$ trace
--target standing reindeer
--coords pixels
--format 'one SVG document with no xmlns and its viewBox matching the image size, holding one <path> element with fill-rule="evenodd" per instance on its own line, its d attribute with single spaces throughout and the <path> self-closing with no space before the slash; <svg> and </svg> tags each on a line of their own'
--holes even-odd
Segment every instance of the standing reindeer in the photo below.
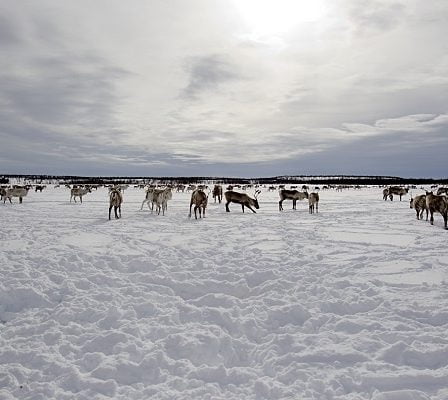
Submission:
<svg viewBox="0 0 448 400">
<path fill-rule="evenodd" d="M 403 188 L 396 186 L 390 186 L 388 189 L 388 191 L 389 197 L 392 202 L 393 198 L 393 195 L 395 195 L 399 196 L 401 202 L 402 199 L 402 196 L 408 194 L 409 189 L 407 188 Z"/>
<path fill-rule="evenodd" d="M 215 185 L 213 189 L 212 195 L 214 199 L 215 204 L 216 202 L 217 198 L 220 205 L 221 204 L 223 195 L 223 189 L 221 185 Z"/>
<path fill-rule="evenodd" d="M 82 197 L 88 193 L 91 193 L 91 189 L 89 187 L 85 188 L 72 188 L 71 191 L 70 203 L 72 200 L 73 199 L 76 204 L 76 197 L 79 197 L 80 199 L 81 204 L 82 202 Z"/>
<path fill-rule="evenodd" d="M 121 205 L 123 201 L 123 199 L 121 191 L 119 187 L 115 187 L 110 190 L 109 198 L 110 196 L 109 217 L 109 221 L 111 218 L 111 210 L 113 206 L 114 208 L 114 212 L 116 220 L 117 219 L 121 218 Z M 119 213 L 117 215 L 117 209 Z"/>
<path fill-rule="evenodd" d="M 249 197 L 246 193 L 240 193 L 233 191 L 229 191 L 225 192 L 226 204 L 226 212 L 230 212 L 229 205 L 230 203 L 234 203 L 241 204 L 243 213 L 244 213 L 244 208 L 245 206 L 250 209 L 253 213 L 257 213 L 252 207 L 259 210 L 259 206 L 258 202 L 257 197 L 261 192 L 261 190 L 256 190 L 253 198 Z"/>
<path fill-rule="evenodd" d="M 419 195 L 414 198 L 413 199 L 411 195 L 410 204 L 410 209 L 414 208 L 416 212 L 417 219 L 422 219 L 424 210 L 426 210 L 426 220 L 428 220 L 428 209 L 426 205 L 426 196 L 424 195 Z"/>
<path fill-rule="evenodd" d="M 191 197 L 190 206 L 189 218 L 191 218 L 191 213 L 192 215 L 191 209 L 194 203 L 194 209 L 195 219 L 197 219 L 197 210 L 199 210 L 199 215 L 200 219 L 202 213 L 202 218 L 205 218 L 205 211 L 207 206 L 208 200 L 208 195 L 205 194 L 203 190 L 197 189 L 192 193 Z"/>
<path fill-rule="evenodd" d="M 434 221 L 433 213 L 436 212 L 440 213 L 443 217 L 444 221 L 444 229 L 448 229 L 447 225 L 448 221 L 448 198 L 445 196 L 441 196 L 435 195 L 431 192 L 426 191 L 426 206 L 429 211 L 430 215 L 430 224 L 433 225 Z"/>
<path fill-rule="evenodd" d="M 279 211 L 283 211 L 283 207 L 282 204 L 285 199 L 289 199 L 293 201 L 293 210 L 296 210 L 296 204 L 297 200 L 309 199 L 308 198 L 309 196 L 307 192 L 300 192 L 296 190 L 291 190 L 281 189 L 279 193 L 280 198 L 279 205 Z"/>
<path fill-rule="evenodd" d="M 310 214 L 314 213 L 314 211 L 315 209 L 317 214 L 318 212 L 319 194 L 314 192 L 309 194 L 309 212 Z"/>
</svg>

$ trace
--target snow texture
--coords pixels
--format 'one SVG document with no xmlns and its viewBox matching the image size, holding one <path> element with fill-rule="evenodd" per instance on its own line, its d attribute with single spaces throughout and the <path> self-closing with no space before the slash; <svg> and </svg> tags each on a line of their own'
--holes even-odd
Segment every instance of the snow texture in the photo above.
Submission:
<svg viewBox="0 0 448 400">
<path fill-rule="evenodd" d="M 188 219 L 189 193 L 174 193 L 164 217 L 139 208 L 145 191 L 133 188 L 125 190 L 121 219 L 108 221 L 108 194 L 105 188 L 84 196 L 82 204 L 69 203 L 69 190 L 60 187 L 29 194 L 21 204 L 1 204 L 0 257 L 0 398 L 34 400 L 63 399 L 217 399 L 446 400 L 448 396 L 448 274 L 447 235 L 440 215 L 435 216 L 435 226 L 416 219 L 407 199 L 383 202 L 381 188 L 320 192 L 319 214 L 309 215 L 306 201 L 298 202 L 296 212 L 286 200 L 283 213 L 278 211 L 278 194 L 262 191 L 258 213 L 242 212 L 239 206 L 232 204 L 230 213 L 211 199 L 205 220 Z"/>
</svg>

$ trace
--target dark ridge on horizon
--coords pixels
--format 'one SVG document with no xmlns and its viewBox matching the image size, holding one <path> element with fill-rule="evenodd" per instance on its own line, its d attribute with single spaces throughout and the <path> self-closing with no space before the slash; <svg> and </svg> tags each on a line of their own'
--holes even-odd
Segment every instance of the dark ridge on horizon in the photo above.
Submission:
<svg viewBox="0 0 448 400">
<path fill-rule="evenodd" d="M 144 176 L 87 176 L 65 175 L 54 175 L 4 174 L 0 176 L 0 183 L 8 183 L 10 178 L 20 179 L 34 181 L 59 181 L 64 183 L 79 184 L 93 183 L 91 184 L 112 183 L 129 184 L 156 182 L 164 184 L 173 182 L 186 184 L 211 181 L 215 183 L 227 184 L 231 183 L 242 184 L 301 184 L 305 183 L 314 184 L 340 184 L 363 185 L 417 184 L 430 183 L 448 184 L 448 178 L 437 179 L 433 178 L 405 178 L 393 176 L 343 175 L 286 175 L 271 177 L 248 178 L 232 177 L 202 177 L 196 176 L 192 177 Z"/>
</svg>

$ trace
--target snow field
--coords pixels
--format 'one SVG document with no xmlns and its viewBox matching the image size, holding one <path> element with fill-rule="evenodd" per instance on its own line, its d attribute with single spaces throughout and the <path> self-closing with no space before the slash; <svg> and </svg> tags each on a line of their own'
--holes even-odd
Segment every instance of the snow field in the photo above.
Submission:
<svg viewBox="0 0 448 400">
<path fill-rule="evenodd" d="M 165 216 L 151 214 L 147 207 L 140 211 L 144 190 L 130 188 L 123 194 L 122 219 L 108 221 L 108 194 L 105 188 L 84 196 L 84 204 L 69 204 L 70 192 L 64 188 L 48 188 L 42 193 L 30 192 L 22 204 L 0 205 L 3 226 L 0 232 L 0 399 L 306 399 L 443 400 L 448 398 L 448 274 L 447 235 L 440 215 L 435 216 L 435 226 L 417 220 L 406 195 L 402 201 L 383 202 L 381 188 L 320 192 L 319 214 L 309 215 L 307 201 L 297 202 L 297 212 L 286 199 L 283 213 L 278 212 L 278 194 L 265 191 L 259 196 L 260 210 L 243 214 L 240 206 L 232 203 L 228 214 L 223 206 L 210 201 L 205 220 L 188 219 L 189 193 L 174 193 Z"/>
</svg>

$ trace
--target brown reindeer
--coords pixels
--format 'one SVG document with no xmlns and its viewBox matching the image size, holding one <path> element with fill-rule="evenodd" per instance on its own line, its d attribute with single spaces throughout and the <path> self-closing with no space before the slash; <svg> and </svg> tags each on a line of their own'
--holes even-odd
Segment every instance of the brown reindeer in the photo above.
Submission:
<svg viewBox="0 0 448 400">
<path fill-rule="evenodd" d="M 428 209 L 426 206 L 426 196 L 424 195 L 420 195 L 413 198 L 411 197 L 410 202 L 410 206 L 411 210 L 412 208 L 416 210 L 416 213 L 417 219 L 422 219 L 424 210 L 426 210 L 426 220 L 428 220 Z"/>
<path fill-rule="evenodd" d="M 407 194 L 409 190 L 408 188 L 403 188 L 396 186 L 392 186 L 388 188 L 389 196 L 389 197 L 392 202 L 393 198 L 393 195 L 397 195 L 400 197 L 400 201 L 402 200 L 402 196 Z"/>
<path fill-rule="evenodd" d="M 215 203 L 216 203 L 217 198 L 220 205 L 221 204 L 223 195 L 223 189 L 221 185 L 215 185 L 213 189 L 212 195 Z"/>
<path fill-rule="evenodd" d="M 280 198 L 279 205 L 279 211 L 283 210 L 282 204 L 285 199 L 289 199 L 293 201 L 293 210 L 296 210 L 296 204 L 297 200 L 309 199 L 308 198 L 309 196 L 307 192 L 300 192 L 296 190 L 291 190 L 282 189 L 279 193 Z"/>
<path fill-rule="evenodd" d="M 318 210 L 319 194 L 314 192 L 309 194 L 309 212 L 310 214 L 314 213 L 314 211 L 315 209 L 317 214 L 318 212 Z"/>
<path fill-rule="evenodd" d="M 447 225 L 448 219 L 448 201 L 447 197 L 434 195 L 432 192 L 426 192 L 426 206 L 429 211 L 430 215 L 430 222 L 432 226 L 434 221 L 433 214 L 435 211 L 440 213 L 444 219 L 444 229 L 448 229 Z"/>
<path fill-rule="evenodd" d="M 259 206 L 258 202 L 257 197 L 261 192 L 260 190 L 256 190 L 253 198 L 249 197 L 246 193 L 240 193 L 233 191 L 226 191 L 224 195 L 226 199 L 226 212 L 230 212 L 229 205 L 230 203 L 234 203 L 241 204 L 243 213 L 244 213 L 244 208 L 245 206 L 250 209 L 253 213 L 257 213 L 252 207 L 259 210 Z"/>
<path fill-rule="evenodd" d="M 112 188 L 109 195 L 110 199 L 109 214 L 109 221 L 111 218 L 111 210 L 113 206 L 114 210 L 115 218 L 117 219 L 121 218 L 121 205 L 123 201 L 122 193 L 121 192 L 120 188 Z M 118 209 L 118 213 L 117 215 L 117 211 Z"/>
<path fill-rule="evenodd" d="M 205 218 L 205 212 L 208 202 L 208 197 L 203 190 L 198 189 L 193 192 L 191 196 L 190 207 L 189 218 L 191 218 L 191 213 L 192 215 L 191 209 L 194 203 L 194 209 L 195 219 L 197 219 L 197 210 L 199 210 L 199 217 Z"/>
</svg>

